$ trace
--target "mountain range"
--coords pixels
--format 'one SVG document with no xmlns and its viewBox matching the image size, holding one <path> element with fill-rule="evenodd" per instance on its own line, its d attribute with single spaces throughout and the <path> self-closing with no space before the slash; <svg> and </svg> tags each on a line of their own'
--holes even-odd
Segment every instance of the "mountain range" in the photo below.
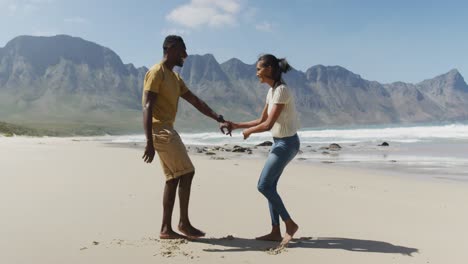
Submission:
<svg viewBox="0 0 468 264">
<path fill-rule="evenodd" d="M 51 37 L 19 36 L 8 42 L 0 51 L 0 121 L 48 130 L 54 133 L 70 134 L 133 133 L 142 133 L 141 100 L 143 81 L 147 68 L 123 63 L 119 56 L 110 49 L 80 38 L 62 35 Z M 468 119 L 468 86 L 456 68 L 442 75 L 414 84 L 401 82 L 386 84 L 367 80 L 343 67 L 316 65 L 303 72 L 294 69 L 283 76 L 293 93 L 303 127 L 316 127 L 379 124 L 404 124 L 449 121 L 463 121 Z M 263 108 L 268 87 L 259 83 L 255 75 L 255 65 L 245 63 L 235 58 L 220 64 L 212 54 L 200 55 L 191 55 L 186 59 L 184 67 L 176 69 L 181 75 L 190 89 L 219 113 L 235 121 L 257 118 Z M 176 126 L 183 131 L 216 130 L 216 124 L 181 99 Z"/>
</svg>

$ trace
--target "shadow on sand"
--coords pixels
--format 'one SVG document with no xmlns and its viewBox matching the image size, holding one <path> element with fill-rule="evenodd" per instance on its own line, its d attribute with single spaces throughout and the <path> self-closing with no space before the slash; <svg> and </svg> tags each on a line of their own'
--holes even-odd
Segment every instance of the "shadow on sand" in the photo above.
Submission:
<svg viewBox="0 0 468 264">
<path fill-rule="evenodd" d="M 346 238 L 323 238 L 301 237 L 290 242 L 287 248 L 306 248 L 329 249 L 340 249 L 349 251 L 400 254 L 410 256 L 414 253 L 418 253 L 418 249 L 406 247 L 380 241 L 354 239 Z M 226 249 L 204 249 L 204 251 L 211 252 L 234 252 L 257 251 L 265 251 L 277 246 L 278 242 L 259 241 L 254 239 L 236 238 L 231 239 L 223 238 L 205 238 L 194 241 L 193 242 L 203 243 L 213 245 L 226 247 Z"/>
</svg>

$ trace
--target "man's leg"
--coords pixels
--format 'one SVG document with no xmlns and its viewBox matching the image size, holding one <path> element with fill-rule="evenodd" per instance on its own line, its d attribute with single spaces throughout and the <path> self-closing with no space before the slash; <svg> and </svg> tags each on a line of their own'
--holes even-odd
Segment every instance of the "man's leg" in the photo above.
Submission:
<svg viewBox="0 0 468 264">
<path fill-rule="evenodd" d="M 163 201 L 163 217 L 161 230 L 160 235 L 160 239 L 171 239 L 184 238 L 183 236 L 173 231 L 171 221 L 172 223 L 172 215 L 175 202 L 177 187 L 179 182 L 179 178 L 173 179 L 166 182 L 164 190 Z"/>
<path fill-rule="evenodd" d="M 180 211 L 179 231 L 186 235 L 186 236 L 194 238 L 201 237 L 205 236 L 205 233 L 199 230 L 192 226 L 190 221 L 188 212 L 189 204 L 191 189 L 192 181 L 194 176 L 194 172 L 190 172 L 180 177 L 179 191 Z"/>
</svg>

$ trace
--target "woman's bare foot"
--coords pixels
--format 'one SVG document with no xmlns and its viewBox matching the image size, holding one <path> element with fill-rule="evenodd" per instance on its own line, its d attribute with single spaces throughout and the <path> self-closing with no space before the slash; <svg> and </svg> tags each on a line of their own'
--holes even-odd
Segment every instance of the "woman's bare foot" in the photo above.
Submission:
<svg viewBox="0 0 468 264">
<path fill-rule="evenodd" d="M 284 237 L 280 245 L 281 246 L 285 246 L 292 240 L 294 235 L 297 231 L 299 227 L 292 219 L 285 221 L 286 227 L 286 232 Z"/>
<path fill-rule="evenodd" d="M 197 238 L 204 237 L 206 233 L 194 227 L 190 224 L 184 224 L 180 223 L 178 227 L 178 230 L 185 235 L 190 238 Z"/>
<path fill-rule="evenodd" d="M 271 233 L 268 234 L 263 236 L 258 237 L 254 238 L 257 240 L 270 241 L 282 241 L 282 238 L 280 229 L 279 225 L 274 225 L 273 224 Z"/>
<path fill-rule="evenodd" d="M 159 237 L 161 238 L 159 239 L 186 239 L 186 237 L 175 232 L 171 230 L 169 231 L 161 232 Z"/>
</svg>

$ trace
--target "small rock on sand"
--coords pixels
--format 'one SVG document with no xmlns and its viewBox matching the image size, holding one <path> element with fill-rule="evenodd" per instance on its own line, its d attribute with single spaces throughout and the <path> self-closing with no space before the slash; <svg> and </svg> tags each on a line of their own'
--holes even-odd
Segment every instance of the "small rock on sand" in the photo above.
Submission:
<svg viewBox="0 0 468 264">
<path fill-rule="evenodd" d="M 264 141 L 264 142 L 257 145 L 255 146 L 272 146 L 273 143 L 270 141 Z"/>
<path fill-rule="evenodd" d="M 329 145 L 329 149 L 335 151 L 341 150 L 341 148 L 342 148 L 339 144 L 333 143 Z"/>
<path fill-rule="evenodd" d="M 244 153 L 245 152 L 251 152 L 251 149 L 239 146 L 236 145 L 232 150 L 232 152 Z"/>
</svg>

